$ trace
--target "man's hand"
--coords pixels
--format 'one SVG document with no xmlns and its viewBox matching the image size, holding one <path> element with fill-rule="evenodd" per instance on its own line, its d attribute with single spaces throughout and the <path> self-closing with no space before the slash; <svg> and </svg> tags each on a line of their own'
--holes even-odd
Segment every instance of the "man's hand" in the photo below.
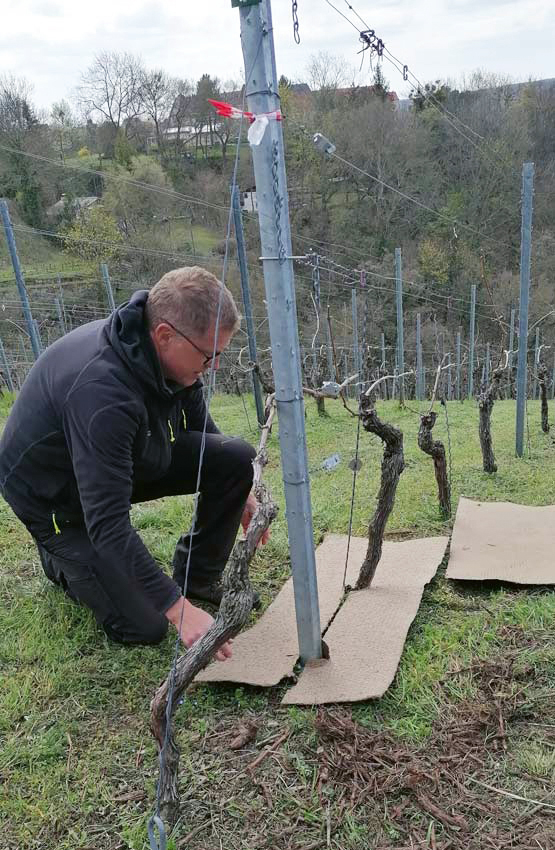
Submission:
<svg viewBox="0 0 555 850">
<path fill-rule="evenodd" d="M 258 503 L 253 493 L 251 492 L 248 497 L 245 506 L 241 519 L 241 524 L 245 533 L 246 533 L 251 520 L 258 506 Z M 270 531 L 268 528 L 263 534 L 260 539 L 258 546 L 266 544 L 270 536 Z"/>
<path fill-rule="evenodd" d="M 181 596 L 165 613 L 166 618 L 180 631 L 180 636 L 185 646 L 189 648 L 208 631 L 215 619 L 203 610 L 192 605 L 190 601 Z M 222 661 L 232 657 L 232 640 L 229 640 L 220 647 L 215 656 L 217 660 Z"/>
</svg>

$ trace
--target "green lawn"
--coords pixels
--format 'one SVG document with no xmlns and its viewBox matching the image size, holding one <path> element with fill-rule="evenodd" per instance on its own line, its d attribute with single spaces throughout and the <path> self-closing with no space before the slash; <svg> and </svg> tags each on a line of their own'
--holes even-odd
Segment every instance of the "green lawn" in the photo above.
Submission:
<svg viewBox="0 0 555 850">
<path fill-rule="evenodd" d="M 69 277 L 80 276 L 88 276 L 98 272 L 98 265 L 81 259 L 62 252 L 57 248 L 39 237 L 33 237 L 17 233 L 18 252 L 25 281 L 29 284 L 38 279 L 55 278 L 59 275 L 63 280 Z M 12 284 L 15 288 L 15 275 L 7 253 L 3 253 L 0 246 L 0 284 Z"/>
<path fill-rule="evenodd" d="M 195 850 L 282 848 L 458 848 L 553 846 L 555 810 L 483 788 L 483 784 L 555 807 L 555 698 L 555 595 L 551 588 L 521 588 L 447 582 L 442 568 L 427 590 L 408 638 L 396 680 L 384 698 L 374 702 L 320 711 L 279 707 L 284 685 L 268 690 L 227 686 L 201 686 L 189 692 L 174 721 L 180 732 L 182 814 L 168 847 Z M 30 537 L 3 503 L 0 507 L 1 671 L 0 703 L 1 850 L 143 850 L 148 847 L 145 825 L 154 807 L 157 761 L 148 726 L 149 700 L 171 664 L 174 638 L 155 648 L 125 648 L 109 643 L 86 611 L 75 606 L 44 578 Z M 514 402 L 497 402 L 493 412 L 493 441 L 500 472 L 490 477 L 482 472 L 475 403 L 448 405 L 452 454 L 453 503 L 461 496 L 541 505 L 555 502 L 555 447 L 552 437 L 540 431 L 538 402 L 528 404 L 530 457 L 514 458 Z M 328 532 L 347 532 L 356 426 L 338 402 L 327 402 L 328 417 L 317 417 L 315 405 L 308 401 L 306 425 L 311 474 L 315 544 Z M 450 524 L 439 519 L 432 463 L 416 446 L 418 415 L 391 402 L 377 408 L 404 431 L 406 465 L 387 532 L 424 536 L 450 532 Z M 276 432 L 271 439 L 267 479 L 281 508 L 270 542 L 257 557 L 251 573 L 267 605 L 288 575 L 287 534 Z M 177 534 L 188 526 L 192 501 L 185 496 L 133 508 L 133 521 L 154 555 L 169 565 Z M 362 431 L 353 534 L 364 535 L 377 490 L 382 443 Z M 254 403 L 245 398 L 250 427 L 240 398 L 217 395 L 212 411 L 222 430 L 256 441 Z M 260 726 L 258 742 L 236 752 L 228 744 L 244 718 L 255 718 Z M 265 744 L 289 728 L 290 736 L 251 776 L 244 770 Z M 331 473 L 320 470 L 321 461 L 338 450 L 342 461 Z M 440 407 L 435 437 L 446 439 L 445 414 Z"/>
</svg>

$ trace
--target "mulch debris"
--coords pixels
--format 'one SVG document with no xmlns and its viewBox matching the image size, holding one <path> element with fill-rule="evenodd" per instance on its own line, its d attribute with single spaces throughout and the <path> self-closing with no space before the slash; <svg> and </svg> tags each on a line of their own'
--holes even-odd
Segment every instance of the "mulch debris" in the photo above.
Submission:
<svg viewBox="0 0 555 850">
<path fill-rule="evenodd" d="M 489 850 L 555 850 L 555 811 L 541 805 L 537 794 L 553 806 L 555 795 L 536 790 L 534 803 L 513 800 L 500 789 L 495 792 L 484 788 L 484 784 L 495 786 L 496 763 L 507 751 L 510 725 L 536 719 L 541 711 L 529 693 L 534 670 L 518 662 L 518 651 L 509 650 L 502 658 L 474 663 L 463 670 L 454 670 L 450 675 L 464 674 L 471 677 L 477 691 L 476 698 L 457 704 L 449 718 L 438 722 L 430 739 L 421 747 L 405 745 L 388 733 L 371 731 L 354 721 L 350 708 L 319 709 L 317 719 L 319 771 L 318 792 L 331 784 L 339 791 L 344 811 L 360 808 L 370 799 L 381 806 L 393 831 L 403 837 L 403 842 L 375 844 L 377 850 L 398 850 L 410 848 Z"/>
</svg>

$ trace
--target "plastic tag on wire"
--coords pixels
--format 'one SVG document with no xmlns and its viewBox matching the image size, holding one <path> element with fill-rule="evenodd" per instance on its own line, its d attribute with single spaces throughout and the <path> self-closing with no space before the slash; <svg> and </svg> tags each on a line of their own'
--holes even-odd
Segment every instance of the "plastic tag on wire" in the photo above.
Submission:
<svg viewBox="0 0 555 850">
<path fill-rule="evenodd" d="M 261 142 L 267 127 L 269 123 L 267 115 L 258 115 L 250 126 L 247 135 L 248 140 L 251 146 L 258 146 Z"/>
<path fill-rule="evenodd" d="M 321 394 L 328 398 L 337 399 L 341 393 L 342 387 L 341 385 L 334 381 L 324 381 L 320 389 Z"/>
<path fill-rule="evenodd" d="M 216 110 L 217 114 L 225 118 L 238 119 L 245 118 L 249 121 L 251 125 L 248 132 L 248 141 L 253 146 L 259 145 L 263 139 L 266 128 L 270 120 L 282 121 L 282 115 L 280 109 L 266 113 L 256 114 L 252 112 L 240 109 L 226 102 L 209 99 L 208 102 L 212 104 Z"/>
</svg>

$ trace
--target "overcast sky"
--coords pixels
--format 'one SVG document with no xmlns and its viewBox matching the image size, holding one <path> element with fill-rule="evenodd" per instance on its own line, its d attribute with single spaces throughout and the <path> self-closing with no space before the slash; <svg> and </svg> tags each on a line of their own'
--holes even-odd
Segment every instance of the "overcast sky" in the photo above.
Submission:
<svg viewBox="0 0 555 850">
<path fill-rule="evenodd" d="M 197 78 L 205 71 L 224 80 L 241 78 L 242 66 L 239 31 L 239 11 L 231 6 L 231 0 L 145 0 L 95 0 L 82 6 L 72 0 L 22 0 L 3 4 L 0 40 L 0 71 L 26 77 L 33 84 L 35 104 L 44 108 L 63 97 L 68 98 L 95 54 L 105 50 L 138 53 L 148 67 L 162 67 L 174 76 Z M 459 77 L 478 68 L 511 76 L 516 80 L 555 77 L 555 0 L 381 0 L 380 4 L 362 0 L 349 0 L 359 14 L 383 40 L 388 48 L 422 81 Z M 293 43 L 290 0 L 273 0 L 273 12 L 278 73 L 298 81 L 307 80 L 306 69 L 311 55 L 323 50 L 342 57 L 358 69 L 360 61 L 357 31 L 322 0 L 298 0 L 301 45 Z M 392 89 L 405 97 L 409 89 L 391 65 L 384 63 L 384 71 Z M 343 0 L 333 0 L 334 4 L 360 27 L 364 28 Z M 363 73 L 370 75 L 366 58 Z"/>
</svg>

